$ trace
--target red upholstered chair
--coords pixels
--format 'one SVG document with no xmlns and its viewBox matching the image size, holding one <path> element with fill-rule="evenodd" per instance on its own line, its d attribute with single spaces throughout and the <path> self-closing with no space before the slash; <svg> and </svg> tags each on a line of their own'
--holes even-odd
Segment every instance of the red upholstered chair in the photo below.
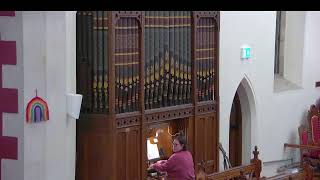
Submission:
<svg viewBox="0 0 320 180">
<path fill-rule="evenodd" d="M 301 158 L 301 162 L 303 162 L 303 160 L 307 159 L 311 160 L 312 159 L 315 159 L 311 161 L 319 160 L 320 150 L 319 150 L 301 149 L 300 152 Z M 302 125 L 297 129 L 299 130 L 300 144 L 301 145 L 313 145 L 313 143 L 311 144 L 309 143 L 308 136 L 308 132 L 307 128 L 303 125 Z M 314 164 L 313 162 L 312 164 Z"/>
<path fill-rule="evenodd" d="M 315 105 L 311 105 L 309 110 L 308 113 L 307 123 L 306 125 L 302 125 L 298 128 L 300 144 L 299 145 L 295 144 L 293 144 L 285 143 L 284 146 L 287 147 L 299 148 L 300 150 L 301 160 L 301 164 L 302 166 L 304 162 L 309 162 L 312 167 L 313 165 L 314 169 L 314 174 L 312 174 L 316 177 L 320 177 L 320 114 L 318 109 Z"/>
<path fill-rule="evenodd" d="M 309 137 L 308 135 L 309 140 L 308 143 L 312 143 L 313 142 L 312 139 L 313 139 L 312 136 L 312 130 L 311 126 L 312 122 L 311 121 L 312 117 L 317 116 L 319 117 L 319 110 L 314 104 L 312 105 L 311 105 L 309 110 L 308 111 L 308 115 L 307 120 L 308 120 L 307 122 L 309 126 L 306 128 L 309 128 Z M 313 121 L 317 120 L 315 119 L 315 117 Z"/>
<path fill-rule="evenodd" d="M 315 145 L 320 145 L 320 120 L 319 116 L 315 115 L 313 115 L 310 120 L 311 130 L 312 139 L 312 143 Z"/>
<path fill-rule="evenodd" d="M 319 146 L 320 148 L 320 123 L 319 112 L 318 108 L 314 105 L 311 105 L 309 110 L 308 113 L 308 128 L 304 127 L 303 125 L 299 127 L 300 145 L 304 145 Z M 301 149 L 301 162 L 308 160 L 314 168 L 315 166 L 316 168 L 314 172 L 318 174 L 320 169 L 319 170 L 320 164 L 320 150 L 314 149 Z M 309 132 L 308 130 L 309 127 Z"/>
<path fill-rule="evenodd" d="M 309 110 L 308 113 L 307 122 L 305 125 L 301 125 L 299 128 L 298 127 L 300 144 L 296 144 L 284 143 L 284 147 L 286 148 L 287 147 L 298 148 L 300 149 L 301 165 L 302 166 L 306 163 L 311 165 L 313 170 L 313 177 L 316 177 L 316 179 L 320 179 L 320 115 L 319 110 L 315 105 L 311 105 Z"/>
</svg>

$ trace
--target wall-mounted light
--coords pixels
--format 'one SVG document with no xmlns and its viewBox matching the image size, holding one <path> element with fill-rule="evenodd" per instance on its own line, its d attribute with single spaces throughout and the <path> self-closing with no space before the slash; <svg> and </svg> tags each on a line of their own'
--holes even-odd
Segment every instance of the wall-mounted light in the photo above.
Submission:
<svg viewBox="0 0 320 180">
<path fill-rule="evenodd" d="M 154 138 L 154 143 L 158 143 L 158 139 L 159 133 L 163 133 L 163 129 L 157 129 L 156 134 Z"/>
</svg>

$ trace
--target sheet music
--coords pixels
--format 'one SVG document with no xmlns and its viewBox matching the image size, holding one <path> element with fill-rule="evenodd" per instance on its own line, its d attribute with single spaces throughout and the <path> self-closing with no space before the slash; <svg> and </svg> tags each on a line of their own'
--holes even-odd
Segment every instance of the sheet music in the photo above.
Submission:
<svg viewBox="0 0 320 180">
<path fill-rule="evenodd" d="M 151 144 L 150 139 L 147 139 L 147 154 L 148 160 L 157 159 L 155 158 L 160 158 L 159 152 L 157 144 Z"/>
</svg>

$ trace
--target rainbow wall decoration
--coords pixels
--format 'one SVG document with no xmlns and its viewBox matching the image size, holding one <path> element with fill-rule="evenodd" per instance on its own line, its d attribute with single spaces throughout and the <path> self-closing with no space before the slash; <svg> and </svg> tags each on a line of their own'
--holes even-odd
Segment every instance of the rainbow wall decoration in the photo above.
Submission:
<svg viewBox="0 0 320 180">
<path fill-rule="evenodd" d="M 35 123 L 49 120 L 49 111 L 47 103 L 41 98 L 37 96 L 36 95 L 28 104 L 26 110 L 26 119 L 27 123 Z"/>
</svg>

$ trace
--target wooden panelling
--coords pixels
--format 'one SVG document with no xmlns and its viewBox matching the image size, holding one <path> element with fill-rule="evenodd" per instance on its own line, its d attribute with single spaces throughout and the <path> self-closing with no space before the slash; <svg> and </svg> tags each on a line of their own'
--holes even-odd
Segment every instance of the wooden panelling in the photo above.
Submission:
<svg viewBox="0 0 320 180">
<path fill-rule="evenodd" d="M 138 126 L 135 127 L 125 128 L 123 128 L 118 130 L 117 134 L 117 138 L 116 142 L 117 146 L 117 168 L 117 179 L 130 180 L 139 180 L 141 179 L 140 170 L 140 138 L 141 140 L 140 130 Z"/>
<path fill-rule="evenodd" d="M 98 117 L 91 116 L 87 116 L 86 119 L 84 117 L 80 118 L 78 122 L 77 135 L 77 161 L 76 176 L 77 180 L 92 180 L 90 179 L 103 180 L 107 179 L 112 176 L 110 170 L 112 165 L 112 161 L 111 157 L 112 152 L 110 148 L 112 145 L 111 137 L 112 133 L 108 127 L 108 121 L 107 116 L 96 116 Z"/>
<path fill-rule="evenodd" d="M 205 171 L 206 173 L 210 173 L 215 172 L 217 168 L 215 164 L 216 159 L 217 155 L 216 153 L 217 145 L 216 132 L 215 130 L 216 126 L 216 122 L 215 118 L 211 116 L 212 117 L 202 117 L 196 118 L 195 123 L 195 162 L 196 166 L 195 167 L 197 173 L 198 171 L 200 166 L 204 165 L 205 167 Z"/>
</svg>

